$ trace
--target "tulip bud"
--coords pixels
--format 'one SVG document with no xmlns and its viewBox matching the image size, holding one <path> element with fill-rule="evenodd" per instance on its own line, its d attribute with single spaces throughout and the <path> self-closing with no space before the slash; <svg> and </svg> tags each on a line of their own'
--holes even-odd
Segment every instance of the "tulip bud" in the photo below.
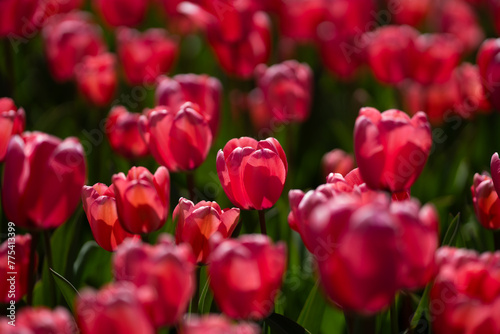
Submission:
<svg viewBox="0 0 500 334">
<path fill-rule="evenodd" d="M 335 149 L 323 155 L 322 162 L 322 166 L 323 174 L 325 178 L 331 173 L 338 173 L 344 176 L 348 173 L 353 169 L 355 164 L 354 159 L 352 155 L 347 153 L 340 149 Z"/>
<path fill-rule="evenodd" d="M 112 149 L 119 154 L 129 159 L 134 159 L 146 156 L 150 153 L 147 145 L 142 138 L 139 131 L 139 122 L 140 114 L 128 112 L 126 108 L 122 106 L 115 106 L 110 112 L 106 121 L 106 133 Z"/>
<path fill-rule="evenodd" d="M 0 332 L 5 334 L 28 333 L 44 334 L 45 333 L 70 334 L 76 334 L 79 332 L 75 322 L 70 313 L 64 307 L 58 307 L 53 310 L 45 307 L 35 307 L 37 308 L 27 307 L 20 310 L 16 317 L 14 326 L 8 323 L 11 321 L 7 318 L 0 320 Z M 5 319 L 5 322 L 1 321 Z"/>
<path fill-rule="evenodd" d="M 381 113 L 376 109 L 367 107 L 361 109 L 355 125 L 354 134 L 354 142 L 356 159 L 362 179 L 366 182 L 367 186 L 373 189 L 382 189 L 397 192 L 408 190 L 415 181 L 422 171 L 430 152 L 432 141 L 430 126 L 424 113 L 420 112 L 416 114 L 410 119 L 404 112 L 393 109 Z"/>
<path fill-rule="evenodd" d="M 7 304 L 11 301 L 19 302 L 28 290 L 28 279 L 30 271 L 29 255 L 31 248 L 31 235 L 27 234 L 25 235 L 17 235 L 4 241 L 0 246 L 0 278 L 3 282 L 0 288 L 0 303 Z M 38 257 L 36 255 L 34 267 L 37 267 Z M 17 273 L 14 275 L 8 273 L 10 273 Z M 14 267 L 10 267 L 12 263 Z"/>
<path fill-rule="evenodd" d="M 103 18 L 109 25 L 114 27 L 123 26 L 136 26 L 142 22 L 147 11 L 148 1 L 140 0 L 93 0 L 93 5 Z"/>
<path fill-rule="evenodd" d="M 164 225 L 168 214 L 168 209 L 170 193 L 170 178 L 168 170 L 162 166 L 157 169 L 154 175 L 144 167 L 132 167 L 126 176 L 122 173 L 113 175 L 112 180 L 114 188 L 118 218 L 124 230 L 133 234 L 141 234 L 150 233 L 159 229 Z"/>
<path fill-rule="evenodd" d="M 149 317 L 156 328 L 175 324 L 186 310 L 190 300 L 195 290 L 195 260 L 188 244 L 175 246 L 171 237 L 167 235 L 161 235 L 158 244 L 153 246 L 129 239 L 119 246 L 113 260 L 115 279 L 119 281 L 130 281 L 141 290 L 141 301 Z"/>
<path fill-rule="evenodd" d="M 234 324 L 234 323 L 222 316 L 213 314 L 200 317 L 193 315 L 186 318 L 181 329 L 181 334 L 204 334 L 208 333 L 215 334 L 257 334 L 262 332 L 256 324 L 250 323 L 244 323 Z"/>
<path fill-rule="evenodd" d="M 195 205 L 190 201 L 180 197 L 179 203 L 174 210 L 173 215 L 173 220 L 177 222 L 175 237 L 177 245 L 183 242 L 190 244 L 198 263 L 206 263 L 210 252 L 209 243 L 212 236 L 217 232 L 224 238 L 229 238 L 233 232 L 238 223 L 240 210 L 236 208 L 221 210 L 220 206 L 215 202 L 209 202 L 201 201 Z"/>
<path fill-rule="evenodd" d="M 20 134 L 24 131 L 25 125 L 25 113 L 23 108 L 17 108 L 14 103 L 10 98 L 0 98 L 0 163 L 4 160 L 10 139 L 13 135 Z"/>
<path fill-rule="evenodd" d="M 107 53 L 103 53 L 96 56 L 88 56 L 83 59 L 81 63 L 76 66 L 75 72 L 78 88 L 83 95 L 91 104 L 102 107 L 108 105 L 112 100 L 116 92 L 117 87 L 116 58 L 113 54 Z"/>
<path fill-rule="evenodd" d="M 5 158 L 4 181 L 2 188 L 2 201 L 6 216 L 20 227 L 31 229 L 46 229 L 55 228 L 63 224 L 74 211 L 80 199 L 81 190 L 84 184 L 86 175 L 86 166 L 83 148 L 78 139 L 72 137 L 63 140 L 41 132 L 25 132 L 21 136 L 15 135 L 10 141 Z"/>
<path fill-rule="evenodd" d="M 87 56 L 95 56 L 106 51 L 106 45 L 102 37 L 100 28 L 92 22 L 91 17 L 81 12 L 76 12 L 72 13 L 58 15 L 50 18 L 43 29 L 43 35 L 45 42 L 45 50 L 47 58 L 53 77 L 58 81 L 63 82 L 68 81 L 74 78 L 76 65 L 82 61 Z"/>
<path fill-rule="evenodd" d="M 140 118 L 139 123 L 139 129 L 153 156 L 159 164 L 166 166 L 169 170 L 175 172 L 193 170 L 199 167 L 205 160 L 212 144 L 212 134 L 208 121 L 203 115 L 198 106 L 191 103 L 186 103 L 178 109 L 168 109 L 162 106 L 154 108 Z"/>
<path fill-rule="evenodd" d="M 390 13 L 394 15 L 393 22 L 399 25 L 409 25 L 415 27 L 419 26 L 429 13 L 431 6 L 431 0 L 421 0 L 417 1 L 413 0 L 398 0 L 397 5 L 398 10 L 394 10 Z M 394 1 L 393 0 L 386 0 L 389 7 L 394 5 Z"/>
<path fill-rule="evenodd" d="M 27 38 L 26 31 L 27 31 L 31 34 L 33 29 L 34 21 L 36 17 L 37 8 L 40 6 L 41 0 L 5 0 L 0 2 L 0 37 L 7 37 L 11 38 L 14 37 Z"/>
<path fill-rule="evenodd" d="M 212 252 L 209 258 L 208 272 L 211 278 L 210 285 L 214 293 L 214 297 L 220 309 L 228 316 L 235 319 L 262 319 L 269 315 L 274 305 L 274 301 L 282 284 L 282 280 L 286 267 L 286 245 L 280 242 L 273 246 L 268 236 L 254 234 L 241 236 L 237 239 L 228 239 L 219 243 Z"/>
<path fill-rule="evenodd" d="M 474 177 L 473 185 L 471 187 L 472 196 L 474 208 L 478 221 L 487 229 L 500 229 L 500 201 L 491 178 L 487 173 L 480 174 L 476 173 Z"/>
<path fill-rule="evenodd" d="M 279 142 L 274 138 L 270 138 L 258 142 L 255 139 L 246 137 L 230 140 L 225 146 L 223 150 L 219 150 L 217 157 L 217 171 L 219 179 L 226 194 L 233 204 L 242 209 L 253 209 L 260 210 L 267 209 L 273 206 L 279 198 L 283 190 L 288 169 L 286 156 Z"/>
<path fill-rule="evenodd" d="M 326 10 L 325 2 L 320 0 L 307 1 L 298 0 L 294 1 L 288 1 L 286 4 L 281 6 L 279 24 L 280 22 L 280 31 L 283 36 L 290 38 L 298 42 L 314 42 L 316 39 L 318 25 L 325 20 Z M 296 24 L 297 22 L 301 22 L 301 24 Z"/>
<path fill-rule="evenodd" d="M 140 301 L 140 293 L 132 283 L 120 281 L 109 285 L 98 291 L 87 288 L 80 293 L 76 300 L 76 306 L 75 308 L 77 320 L 82 334 L 98 334 L 115 333 L 119 334 L 130 333 L 138 333 L 151 334 L 155 333 L 153 326 L 144 309 Z"/>
<path fill-rule="evenodd" d="M 486 39 L 481 46 L 478 52 L 477 58 L 477 62 L 482 80 L 484 90 L 489 99 L 494 109 L 500 109 L 500 39 Z"/>
<path fill-rule="evenodd" d="M 199 111 L 204 115 L 208 122 L 212 132 L 212 136 L 215 137 L 218 131 L 219 125 L 219 121 L 221 110 L 222 86 L 220 82 L 217 78 L 205 75 L 187 74 L 180 74 L 171 78 L 165 77 L 160 77 L 156 92 L 156 105 L 163 106 L 173 110 L 179 110 L 182 105 L 187 102 L 191 102 L 199 106 Z"/>
<path fill-rule="evenodd" d="M 134 29 L 122 28 L 117 31 L 117 42 L 119 59 L 123 66 L 124 73 L 127 80 L 131 85 L 153 85 L 156 81 L 157 77 L 169 71 L 172 67 L 178 51 L 177 42 L 169 36 L 166 30 L 162 29 L 150 29 L 142 33 Z"/>
</svg>

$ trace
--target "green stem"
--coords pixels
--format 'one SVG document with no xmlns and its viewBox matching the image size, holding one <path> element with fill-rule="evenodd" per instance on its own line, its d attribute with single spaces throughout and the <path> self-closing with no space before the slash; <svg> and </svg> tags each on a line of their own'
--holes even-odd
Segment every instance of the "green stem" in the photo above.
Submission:
<svg viewBox="0 0 500 334">
<path fill-rule="evenodd" d="M 39 238 L 39 232 L 32 233 L 32 237 L 29 255 L 29 264 L 28 285 L 27 300 L 27 304 L 31 306 L 33 302 L 33 292 L 36 279 L 37 270 L 36 265 L 36 249 L 38 244 Z"/>
<path fill-rule="evenodd" d="M 192 301 L 191 313 L 198 313 L 199 309 L 200 289 L 199 287 L 201 274 L 201 266 L 197 265 L 199 266 L 196 266 L 196 273 L 195 292 L 193 296 Z"/>
<path fill-rule="evenodd" d="M 53 263 L 52 252 L 50 238 L 50 231 L 46 229 L 43 233 L 43 239 L 46 261 L 47 265 L 49 269 L 55 270 Z M 58 303 L 57 302 L 57 299 L 55 287 L 55 282 L 53 277 L 49 270 L 49 291 L 50 295 L 54 298 L 54 304 Z"/>
<path fill-rule="evenodd" d="M 195 190 L 194 192 L 195 187 L 195 183 L 194 170 L 193 172 L 189 172 L 186 174 L 188 191 L 189 191 L 190 200 L 194 202 L 195 200 Z"/>
<path fill-rule="evenodd" d="M 500 231 L 493 231 L 493 235 L 494 239 L 495 250 L 500 250 Z"/>
<path fill-rule="evenodd" d="M 394 301 L 391 306 L 390 310 L 391 328 L 391 333 L 393 334 L 397 334 L 399 333 L 398 326 L 398 318 L 396 301 Z"/>
<path fill-rule="evenodd" d="M 264 210 L 258 210 L 259 219 L 261 232 L 263 235 L 267 235 L 266 225 L 265 212 Z"/>
</svg>

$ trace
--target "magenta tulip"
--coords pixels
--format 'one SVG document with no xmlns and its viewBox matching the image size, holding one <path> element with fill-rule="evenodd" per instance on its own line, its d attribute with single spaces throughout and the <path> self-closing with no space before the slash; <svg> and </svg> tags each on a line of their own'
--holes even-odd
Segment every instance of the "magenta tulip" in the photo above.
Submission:
<svg viewBox="0 0 500 334">
<path fill-rule="evenodd" d="M 17 108 L 14 103 L 10 98 L 0 98 L 0 163 L 4 160 L 5 156 L 9 142 L 12 136 L 16 134 L 20 134 L 24 131 L 25 125 L 25 113 L 23 108 Z"/>
</svg>

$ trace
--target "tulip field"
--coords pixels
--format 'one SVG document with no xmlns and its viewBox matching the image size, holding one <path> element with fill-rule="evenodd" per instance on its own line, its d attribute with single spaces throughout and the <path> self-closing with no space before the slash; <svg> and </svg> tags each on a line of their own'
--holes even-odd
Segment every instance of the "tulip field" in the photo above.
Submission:
<svg viewBox="0 0 500 334">
<path fill-rule="evenodd" d="M 169 333 L 192 334 L 500 334 L 500 13 L 500 0 L 0 0 L 0 334 L 129 334 Z"/>
</svg>

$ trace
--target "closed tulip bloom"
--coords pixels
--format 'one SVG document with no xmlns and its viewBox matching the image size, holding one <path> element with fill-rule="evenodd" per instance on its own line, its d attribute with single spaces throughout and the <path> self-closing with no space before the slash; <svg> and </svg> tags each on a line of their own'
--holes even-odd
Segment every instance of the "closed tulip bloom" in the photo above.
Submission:
<svg viewBox="0 0 500 334">
<path fill-rule="evenodd" d="M 312 42 L 316 41 L 317 31 L 318 25 L 325 20 L 325 15 L 326 5 L 325 1 L 319 0 L 308 1 L 302 0 L 295 0 L 289 1 L 286 4 L 281 6 L 279 14 L 280 31 L 283 36 L 290 38 L 298 42 Z M 296 24 L 296 22 L 301 22 L 301 24 Z"/>
<path fill-rule="evenodd" d="M 118 218 L 124 230 L 133 234 L 141 234 L 150 233 L 159 229 L 164 225 L 168 214 L 168 209 L 170 194 L 170 178 L 168 170 L 162 166 L 157 169 L 154 175 L 144 167 L 132 167 L 128 172 L 127 177 L 122 173 L 113 175 L 112 180 L 114 188 Z"/>
<path fill-rule="evenodd" d="M 125 238 L 132 238 L 136 236 L 125 231 L 119 222 L 116 206 L 116 201 L 113 186 L 108 188 L 105 184 L 98 183 L 93 186 L 84 186 L 82 189 L 82 199 L 83 207 L 90 225 L 94 238 L 99 245 L 106 250 L 111 252 L 115 250 L 117 246 L 121 244 Z"/>
<path fill-rule="evenodd" d="M 226 194 L 233 204 L 242 209 L 253 209 L 260 210 L 267 209 L 273 206 L 279 198 L 283 190 L 286 178 L 288 167 L 286 156 L 279 142 L 274 138 L 258 141 L 252 138 L 245 137 L 231 139 L 226 145 L 223 150 L 219 150 L 216 161 L 218 177 Z"/>
<path fill-rule="evenodd" d="M 146 156 L 150 153 L 147 145 L 142 138 L 139 131 L 139 120 L 141 114 L 129 112 L 124 106 L 115 106 L 110 112 L 106 121 L 106 133 L 112 149 L 119 154 L 129 159 L 134 159 Z"/>
<path fill-rule="evenodd" d="M 45 51 L 51 72 L 54 78 L 58 81 L 63 82 L 71 80 L 75 77 L 75 67 L 79 63 L 87 56 L 95 56 L 106 51 L 106 46 L 100 28 L 92 22 L 91 17 L 81 12 L 73 12 L 73 13 L 57 15 L 49 19 L 43 29 L 43 35 L 45 43 Z"/>
<path fill-rule="evenodd" d="M 176 246 L 172 238 L 168 235 L 162 235 L 155 246 L 144 244 L 139 241 L 129 239 L 119 246 L 113 260 L 114 273 L 116 281 L 130 281 L 141 290 L 141 302 L 145 309 L 155 328 L 172 325 L 178 322 L 187 309 L 190 300 L 195 290 L 196 281 L 195 276 L 195 260 L 188 244 L 183 244 Z"/>
<path fill-rule="evenodd" d="M 229 238 L 233 232 L 238 223 L 240 210 L 236 208 L 221 210 L 220 206 L 215 202 L 210 202 L 202 201 L 196 204 L 184 198 L 180 198 L 179 203 L 174 210 L 173 215 L 173 220 L 177 222 L 175 237 L 177 245 L 183 242 L 190 244 L 197 262 L 202 263 L 206 263 L 210 252 L 209 241 L 213 235 L 217 232 L 224 238 Z"/>
<path fill-rule="evenodd" d="M 150 29 L 142 33 L 134 29 L 122 28 L 117 31 L 117 43 L 119 59 L 123 67 L 125 77 L 131 85 L 136 85 L 155 84 L 157 77 L 169 71 L 172 67 L 178 51 L 177 41 L 168 35 L 167 31 L 163 29 Z"/>
<path fill-rule="evenodd" d="M 500 190 L 500 159 L 498 154 L 497 152 L 493 154 L 490 162 L 490 166 L 491 176 L 495 190 L 498 194 Z"/>
<path fill-rule="evenodd" d="M 11 137 L 16 134 L 20 134 L 24 131 L 25 125 L 25 113 L 23 108 L 17 108 L 14 103 L 12 99 L 8 98 L 0 98 L 0 163 L 4 160 L 8 145 Z"/>
<path fill-rule="evenodd" d="M 93 0 L 93 4 L 96 9 L 101 15 L 108 25 L 115 27 L 122 26 L 136 26 L 142 22 L 145 16 L 148 5 L 148 1 L 140 0 Z"/>
<path fill-rule="evenodd" d="M 15 327 L 16 329 L 15 333 L 27 333 L 44 334 L 48 333 L 67 334 L 77 334 L 78 330 L 75 321 L 69 312 L 64 307 L 57 307 L 53 310 L 45 307 L 28 307 L 22 309 L 16 317 Z M 0 331 L 2 328 L 0 325 Z"/>
<path fill-rule="evenodd" d="M 156 91 L 156 104 L 162 106 L 166 106 L 171 109 L 178 110 L 185 102 L 191 102 L 199 106 L 199 111 L 207 118 L 212 132 L 212 136 L 215 137 L 218 131 L 221 110 L 222 86 L 220 82 L 217 78 L 206 75 L 186 74 L 180 74 L 171 78 L 165 77 L 160 78 Z"/>
<path fill-rule="evenodd" d="M 29 255 L 31 248 L 31 235 L 28 234 L 24 235 L 17 234 L 14 238 L 10 238 L 4 241 L 0 246 L 0 278 L 3 282 L 0 288 L 0 303 L 5 304 L 9 304 L 11 300 L 16 301 L 21 300 L 28 290 L 28 279 L 30 271 Z M 15 272 L 15 280 L 8 280 L 12 276 L 7 272 Z M 14 262 L 14 268 L 7 268 L 10 261 Z M 36 255 L 35 266 L 37 266 L 38 258 Z M 12 297 L 12 291 L 9 290 L 14 290 L 14 294 Z"/>
<path fill-rule="evenodd" d="M 486 39 L 481 46 L 478 52 L 477 58 L 477 62 L 481 76 L 484 89 L 494 109 L 500 109 L 500 84 L 499 86 L 500 78 L 500 39 Z"/>
<path fill-rule="evenodd" d="M 326 177 L 331 173 L 338 173 L 344 176 L 348 173 L 353 169 L 355 164 L 353 156 L 340 149 L 335 149 L 323 155 L 322 162 L 322 169 L 324 177 Z"/>
<path fill-rule="evenodd" d="M 286 246 L 281 241 L 274 246 L 268 236 L 254 234 L 241 236 L 237 239 L 230 239 L 224 240 L 217 245 L 210 255 L 208 271 L 211 278 L 210 283 L 217 304 L 224 314 L 234 319 L 250 319 L 257 320 L 262 319 L 271 313 L 274 305 L 274 300 L 278 293 L 282 283 L 283 275 L 286 269 Z"/>
<path fill-rule="evenodd" d="M 411 119 L 404 112 L 393 109 L 381 113 L 376 109 L 367 107 L 361 109 L 355 125 L 354 134 L 354 142 L 356 159 L 362 179 L 366 182 L 367 186 L 373 189 L 382 189 L 397 192 L 408 190 L 420 174 L 423 169 L 431 149 L 432 141 L 430 126 L 426 116 L 423 112 L 416 113 Z"/>
<path fill-rule="evenodd" d="M 116 57 L 110 53 L 103 53 L 96 56 L 87 56 L 82 61 L 75 69 L 76 79 L 79 90 L 82 94 L 91 104 L 102 107 L 110 104 L 116 92 L 118 83 L 116 67 Z"/>
<path fill-rule="evenodd" d="M 184 104 L 178 109 L 171 109 L 160 106 L 148 111 L 147 116 L 143 115 L 139 121 L 139 128 L 144 140 L 148 145 L 151 153 L 158 163 L 165 166 L 172 172 L 193 170 L 199 167 L 205 160 L 212 144 L 212 133 L 208 121 L 200 110 L 198 106 L 189 102 Z"/>
<path fill-rule="evenodd" d="M 401 25 L 409 25 L 414 27 L 418 27 L 426 17 L 429 13 L 431 8 L 431 0 L 422 0 L 418 1 L 412 0 L 400 0 L 396 5 L 399 10 L 394 10 L 390 13 L 394 15 L 393 18 L 394 23 Z M 386 0 L 389 10 L 395 3 L 390 0 Z"/>
<path fill-rule="evenodd" d="M 80 9 L 82 7 L 84 0 L 45 0 L 40 2 L 40 4 L 37 9 L 36 15 L 35 17 L 40 21 L 42 17 L 44 21 L 45 20 L 52 16 L 59 14 L 66 13 L 76 10 Z"/>
<path fill-rule="evenodd" d="M 10 141 L 5 158 L 4 179 L 2 190 L 2 201 L 6 216 L 20 227 L 37 230 L 55 228 L 63 224 L 74 211 L 80 199 L 81 190 L 84 184 L 86 175 L 86 166 L 83 148 L 78 139 L 71 137 L 63 140 L 41 132 L 25 133 L 21 136 L 15 135 Z"/>
<path fill-rule="evenodd" d="M 436 255 L 439 271 L 430 292 L 430 305 L 440 305 L 431 309 L 430 314 L 433 332 L 437 333 L 470 334 L 498 333 L 500 329 L 500 252 L 479 254 L 475 251 L 471 250 L 442 247 L 437 251 Z"/>
<path fill-rule="evenodd" d="M 193 314 L 185 319 L 181 328 L 181 334 L 253 334 L 257 334 L 262 332 L 256 324 L 250 323 L 242 323 L 236 324 L 223 316 L 214 314 L 199 317 Z"/>
<path fill-rule="evenodd" d="M 135 333 L 154 334 L 155 330 L 140 301 L 140 293 L 132 283 L 128 282 L 115 282 L 97 291 L 87 288 L 77 296 L 75 310 L 77 321 L 82 334 L 131 333 Z"/>
<path fill-rule="evenodd" d="M 0 37 L 5 37 L 9 36 L 13 37 L 26 38 L 26 33 L 32 34 L 33 23 L 36 18 L 35 14 L 41 2 L 40 0 L 5 0 L 0 2 Z"/>
<path fill-rule="evenodd" d="M 478 221 L 487 229 L 500 229 L 500 201 L 491 178 L 487 173 L 480 174 L 476 173 L 474 177 L 473 185 L 471 187 L 472 196 L 474 208 Z"/>
</svg>

